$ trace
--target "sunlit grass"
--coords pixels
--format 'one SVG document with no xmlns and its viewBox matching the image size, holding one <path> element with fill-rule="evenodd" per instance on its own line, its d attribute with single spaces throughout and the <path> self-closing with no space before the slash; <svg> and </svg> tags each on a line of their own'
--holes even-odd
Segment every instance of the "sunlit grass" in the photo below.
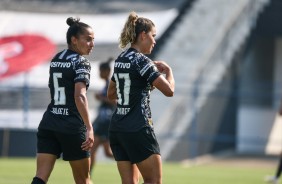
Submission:
<svg viewBox="0 0 282 184">
<path fill-rule="evenodd" d="M 234 184 L 263 184 L 263 176 L 267 173 L 272 173 L 274 169 L 262 167 L 245 167 L 222 165 L 216 165 L 216 163 L 197 166 L 189 167 L 185 167 L 178 163 L 163 163 L 163 183 L 166 184 Z M 0 184 L 26 184 L 30 183 L 35 173 L 35 167 L 36 163 L 34 158 L 0 158 Z M 95 184 L 117 184 L 121 183 L 115 162 L 109 162 L 99 163 L 98 161 L 92 176 Z M 67 161 L 58 160 L 53 171 L 48 183 L 53 184 L 70 184 L 74 183 L 72 176 L 71 169 Z"/>
</svg>

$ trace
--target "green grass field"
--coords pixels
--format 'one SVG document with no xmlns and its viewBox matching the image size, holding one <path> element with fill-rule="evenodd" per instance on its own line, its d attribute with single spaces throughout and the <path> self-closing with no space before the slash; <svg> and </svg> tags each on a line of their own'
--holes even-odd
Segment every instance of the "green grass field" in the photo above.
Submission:
<svg viewBox="0 0 282 184">
<path fill-rule="evenodd" d="M 264 184 L 263 178 L 265 174 L 274 172 L 274 168 L 261 166 L 240 166 L 224 164 L 224 165 L 215 163 L 189 167 L 185 167 L 178 163 L 163 163 L 163 183 L 166 184 Z M 35 173 L 35 159 L 29 158 L 0 158 L 0 184 L 27 184 L 31 182 L 31 180 Z M 99 161 L 92 176 L 95 184 L 117 184 L 121 183 L 119 177 L 116 167 L 115 162 L 99 163 Z M 73 181 L 70 167 L 68 163 L 61 160 L 58 160 L 48 183 L 51 184 L 70 184 L 74 183 Z"/>
</svg>

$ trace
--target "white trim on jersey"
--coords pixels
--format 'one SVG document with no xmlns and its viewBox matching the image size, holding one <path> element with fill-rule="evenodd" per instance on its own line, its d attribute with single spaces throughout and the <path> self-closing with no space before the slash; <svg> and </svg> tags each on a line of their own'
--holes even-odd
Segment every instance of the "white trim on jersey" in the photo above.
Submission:
<svg viewBox="0 0 282 184">
<path fill-rule="evenodd" d="M 143 70 L 140 70 L 140 75 L 142 76 L 146 73 L 149 68 L 153 66 L 154 65 L 150 62 L 141 69 Z"/>
<path fill-rule="evenodd" d="M 64 50 L 59 57 L 59 59 L 63 59 L 64 56 L 67 51 L 67 49 L 64 49 Z"/>
</svg>

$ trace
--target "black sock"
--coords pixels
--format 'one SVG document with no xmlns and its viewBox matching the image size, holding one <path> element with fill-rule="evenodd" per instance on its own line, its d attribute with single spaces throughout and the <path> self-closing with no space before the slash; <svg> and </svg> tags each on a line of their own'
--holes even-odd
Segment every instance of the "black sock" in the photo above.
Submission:
<svg viewBox="0 0 282 184">
<path fill-rule="evenodd" d="M 279 163 L 276 174 L 276 178 L 279 178 L 281 174 L 282 170 L 282 157 L 280 157 Z"/>
<path fill-rule="evenodd" d="M 35 177 L 34 176 L 32 183 L 30 184 L 45 184 L 45 183 L 41 178 Z"/>
</svg>

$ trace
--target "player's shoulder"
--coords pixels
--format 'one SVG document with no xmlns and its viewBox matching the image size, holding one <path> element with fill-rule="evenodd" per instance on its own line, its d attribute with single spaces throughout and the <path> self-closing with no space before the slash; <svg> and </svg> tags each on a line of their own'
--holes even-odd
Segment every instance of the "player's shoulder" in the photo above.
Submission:
<svg viewBox="0 0 282 184">
<path fill-rule="evenodd" d="M 88 59 L 83 56 L 82 56 L 75 52 L 70 50 L 68 50 L 68 51 L 65 58 L 67 61 L 70 61 L 74 63 L 80 63 L 89 62 Z"/>
<path fill-rule="evenodd" d="M 83 56 L 82 56 L 75 52 L 70 50 L 69 49 L 65 56 L 65 60 L 68 62 L 71 62 L 72 64 L 75 68 L 81 66 L 90 67 L 90 61 L 86 58 Z"/>
<path fill-rule="evenodd" d="M 64 49 L 64 50 L 59 52 L 55 55 L 54 59 L 59 60 L 65 60 L 69 62 L 76 63 L 85 62 L 89 62 L 88 59 L 69 49 Z"/>
<path fill-rule="evenodd" d="M 131 63 L 139 66 L 146 65 L 146 64 L 151 62 L 151 59 L 144 55 L 145 54 L 140 53 L 136 53 L 135 56 L 131 61 Z"/>
<path fill-rule="evenodd" d="M 80 73 L 90 73 L 91 69 L 91 65 L 88 59 L 84 57 L 79 55 L 79 57 L 74 60 L 72 60 L 72 62 L 74 69 L 78 75 L 79 72 Z"/>
<path fill-rule="evenodd" d="M 90 63 L 88 59 L 83 56 L 80 55 L 74 56 L 69 55 L 71 56 L 67 59 L 69 60 L 75 65 L 90 65 Z"/>
<path fill-rule="evenodd" d="M 132 64 L 138 64 L 143 62 L 147 62 L 151 60 L 146 56 L 143 54 L 139 52 L 135 49 L 133 48 L 129 48 L 129 49 L 125 51 L 123 55 L 129 59 L 130 60 Z"/>
</svg>

